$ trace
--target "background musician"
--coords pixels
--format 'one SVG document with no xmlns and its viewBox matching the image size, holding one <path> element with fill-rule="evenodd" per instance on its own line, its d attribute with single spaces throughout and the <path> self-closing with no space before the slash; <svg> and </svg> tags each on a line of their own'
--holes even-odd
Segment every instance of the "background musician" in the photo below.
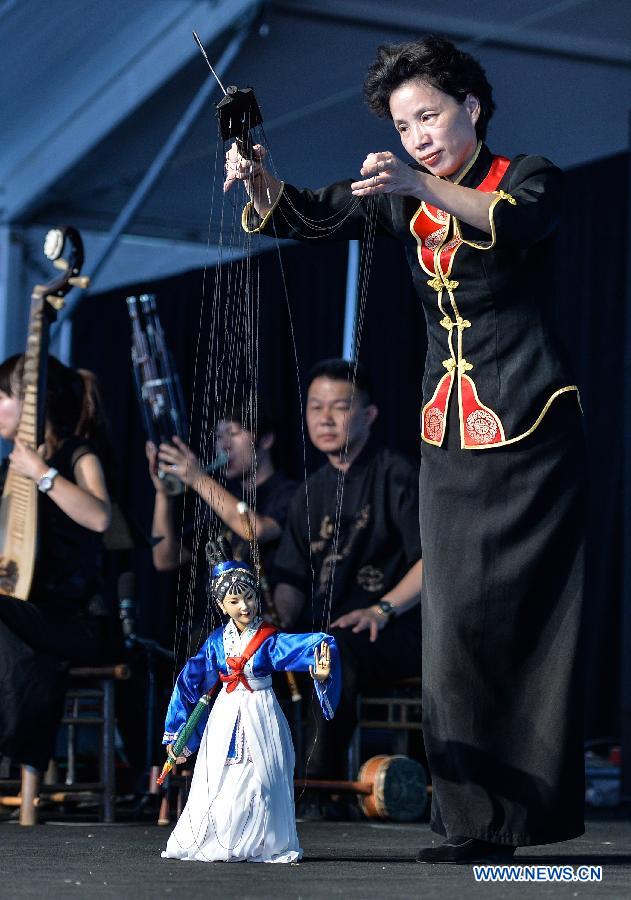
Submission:
<svg viewBox="0 0 631 900">
<path fill-rule="evenodd" d="M 176 436 L 171 444 L 161 444 L 159 448 L 149 442 L 146 448 L 150 474 L 156 491 L 152 535 L 157 542 L 153 548 L 153 560 L 157 571 L 171 571 L 191 560 L 191 551 L 186 541 L 181 541 L 174 514 L 176 500 L 165 491 L 164 481 L 158 477 L 158 466 L 175 475 L 186 485 L 195 491 L 219 520 L 222 532 L 231 542 L 235 560 L 260 563 L 268 579 L 273 579 L 275 554 L 279 544 L 290 500 L 297 485 L 275 468 L 273 457 L 275 435 L 273 423 L 260 404 L 257 419 L 257 437 L 252 430 L 251 417 L 245 408 L 235 407 L 215 425 L 215 459 L 225 459 L 223 474 L 225 485 L 213 474 L 208 473 L 190 448 Z M 256 535 L 258 560 L 252 560 L 250 537 Z M 244 514 L 238 508 L 245 501 L 249 511 Z M 195 615 L 198 619 L 202 613 L 198 609 Z"/>
<path fill-rule="evenodd" d="M 306 626 L 333 628 L 344 670 L 340 714 L 323 726 L 310 716 L 311 727 L 317 729 L 307 742 L 309 778 L 346 778 L 348 745 L 356 724 L 356 697 L 362 689 L 421 674 L 419 646 L 422 564 L 418 525 L 418 489 L 415 468 L 400 455 L 373 446 L 370 440 L 371 427 L 378 414 L 365 368 L 340 358 L 318 362 L 309 375 L 306 414 L 309 437 L 316 448 L 326 455 L 326 461 L 293 496 L 277 560 L 276 603 L 284 626 L 303 630 Z"/>
<path fill-rule="evenodd" d="M 93 664 L 103 658 L 108 637 L 102 593 L 102 535 L 110 523 L 110 502 L 103 465 L 108 453 L 102 410 L 95 379 L 89 372 L 72 370 L 51 356 L 48 361 L 45 443 L 35 451 L 16 438 L 23 403 L 22 380 L 24 357 L 15 355 L 0 365 L 0 437 L 13 443 L 12 451 L 2 466 L 2 482 L 9 467 L 38 484 L 38 523 L 39 545 L 33 581 L 28 601 L 0 595 L 0 753 L 15 762 L 44 771 L 52 754 L 56 732 L 62 712 L 65 689 L 64 664 Z"/>
</svg>

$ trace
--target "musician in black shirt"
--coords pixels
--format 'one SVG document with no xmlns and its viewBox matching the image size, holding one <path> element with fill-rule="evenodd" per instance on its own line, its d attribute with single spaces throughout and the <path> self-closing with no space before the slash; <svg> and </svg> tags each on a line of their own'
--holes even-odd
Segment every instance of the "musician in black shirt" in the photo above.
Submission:
<svg viewBox="0 0 631 900">
<path fill-rule="evenodd" d="M 327 462 L 294 494 L 276 563 L 276 603 L 286 626 L 299 629 L 333 628 L 343 662 L 343 694 L 335 719 L 319 730 L 318 739 L 308 741 L 308 773 L 310 777 L 338 777 L 345 776 L 347 747 L 356 722 L 356 698 L 359 690 L 406 677 L 421 676 L 420 599 L 422 564 L 418 522 L 418 485 L 415 467 L 393 452 L 371 448 L 369 441 L 371 426 L 379 411 L 370 399 L 370 389 L 364 368 L 342 360 L 327 360 L 317 365 L 310 375 L 306 413 L 309 435 L 315 447 L 327 455 Z"/>
<path fill-rule="evenodd" d="M 191 560 L 190 526 L 182 542 L 174 521 L 174 499 L 165 492 L 164 483 L 158 476 L 158 466 L 176 476 L 199 495 L 219 522 L 219 528 L 231 542 L 235 559 L 260 564 L 267 579 L 273 578 L 274 561 L 295 483 L 275 469 L 272 452 L 275 436 L 273 423 L 261 405 L 257 418 L 255 435 L 252 430 L 254 426 L 249 411 L 236 405 L 217 424 L 215 431 L 216 459 L 224 459 L 219 471 L 209 474 L 189 447 L 176 436 L 171 444 L 162 444 L 157 448 L 149 442 L 146 447 L 150 474 L 156 490 L 152 535 L 157 541 L 153 548 L 153 561 L 157 570 L 163 572 L 172 571 Z M 206 603 L 197 602 L 194 614 L 196 628 L 206 622 Z M 205 557 L 202 553 L 200 569 L 206 572 Z M 253 553 L 253 537 L 256 536 L 256 549 Z M 206 583 L 203 575 L 196 580 Z"/>
<path fill-rule="evenodd" d="M 93 664 L 101 660 L 107 638 L 102 596 L 102 534 L 110 523 L 110 503 L 101 459 L 106 450 L 100 401 L 92 374 L 71 370 L 51 356 L 48 361 L 45 442 L 36 453 L 16 436 L 23 404 L 22 382 L 23 356 L 13 356 L 0 365 L 0 437 L 13 443 L 12 452 L 2 465 L 2 482 L 9 467 L 38 484 L 38 516 L 39 550 L 28 601 L 0 595 L 0 754 L 37 771 L 45 769 L 52 753 L 63 704 L 66 664 Z"/>
</svg>

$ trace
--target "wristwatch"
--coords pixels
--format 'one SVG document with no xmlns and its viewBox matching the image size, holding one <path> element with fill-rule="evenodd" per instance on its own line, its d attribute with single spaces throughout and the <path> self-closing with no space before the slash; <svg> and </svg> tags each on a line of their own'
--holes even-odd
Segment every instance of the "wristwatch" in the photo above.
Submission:
<svg viewBox="0 0 631 900">
<path fill-rule="evenodd" d="M 43 493 L 47 493 L 52 489 L 55 479 L 59 473 L 57 469 L 54 468 L 50 468 L 38 479 L 37 484 L 38 490 Z"/>
<path fill-rule="evenodd" d="M 377 605 L 378 609 L 378 613 L 383 616 L 389 620 L 395 613 L 395 608 L 392 603 L 386 600 L 380 600 Z"/>
</svg>

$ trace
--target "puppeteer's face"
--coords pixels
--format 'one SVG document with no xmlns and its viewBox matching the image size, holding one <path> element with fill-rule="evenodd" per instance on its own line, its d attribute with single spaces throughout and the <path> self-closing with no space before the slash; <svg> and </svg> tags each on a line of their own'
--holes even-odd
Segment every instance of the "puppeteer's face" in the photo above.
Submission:
<svg viewBox="0 0 631 900">
<path fill-rule="evenodd" d="M 22 409 L 22 401 L 16 397 L 8 394 L 0 390 L 0 437 L 5 440 L 11 441 L 15 438 L 21 415 Z"/>
<path fill-rule="evenodd" d="M 235 623 L 239 631 L 243 631 L 246 627 L 252 623 L 256 617 L 258 612 L 258 598 L 253 590 L 248 588 L 243 593 L 228 593 L 220 605 L 223 612 L 229 616 Z"/>
<path fill-rule="evenodd" d="M 477 146 L 476 123 L 479 117 L 480 107 L 478 99 L 469 93 L 461 104 L 453 97 L 420 79 L 414 79 L 405 82 L 392 92 L 389 102 L 392 119 L 405 149 L 412 158 L 436 176 L 448 177 L 456 174 L 472 156 Z"/>
<path fill-rule="evenodd" d="M 326 376 L 321 376 L 314 379 L 308 390 L 306 413 L 306 419 L 310 439 L 316 448 L 327 455 L 338 455 L 351 450 L 368 438 L 377 411 L 374 405 L 365 403 L 363 393 L 346 380 L 334 380 Z"/>
<path fill-rule="evenodd" d="M 226 476 L 230 479 L 240 479 L 245 480 L 253 475 L 255 460 L 255 451 L 252 433 L 242 427 L 239 423 L 232 421 L 220 421 L 217 426 L 216 433 L 216 450 L 218 454 L 222 452 L 227 453 L 228 459 L 226 466 Z"/>
</svg>

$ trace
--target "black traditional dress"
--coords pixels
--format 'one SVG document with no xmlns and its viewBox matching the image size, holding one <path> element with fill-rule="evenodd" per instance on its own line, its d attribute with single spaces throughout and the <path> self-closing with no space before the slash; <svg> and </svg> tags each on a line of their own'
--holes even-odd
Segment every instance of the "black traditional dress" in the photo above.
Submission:
<svg viewBox="0 0 631 900">
<path fill-rule="evenodd" d="M 450 837 L 462 835 L 499 843 L 525 845 L 565 840 L 583 833 L 583 766 L 577 653 L 583 582 L 582 482 L 584 477 L 582 425 L 576 389 L 548 323 L 553 301 L 550 240 L 558 222 L 562 173 L 543 157 L 495 158 L 483 144 L 455 181 L 495 195 L 489 213 L 491 237 L 436 208 L 411 198 L 388 195 L 356 201 L 346 181 L 314 192 L 285 187 L 272 213 L 260 223 L 249 205 L 244 212 L 244 228 L 287 237 L 362 238 L 368 224 L 403 242 L 426 318 L 429 344 L 423 384 L 421 491 L 421 533 L 425 571 L 423 610 L 423 720 L 426 749 L 433 780 L 431 828 Z"/>
</svg>

